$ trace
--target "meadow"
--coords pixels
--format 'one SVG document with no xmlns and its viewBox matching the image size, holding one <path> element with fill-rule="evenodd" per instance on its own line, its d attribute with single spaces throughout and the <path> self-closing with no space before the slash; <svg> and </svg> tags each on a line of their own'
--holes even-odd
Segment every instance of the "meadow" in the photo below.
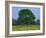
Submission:
<svg viewBox="0 0 46 38">
<path fill-rule="evenodd" d="M 31 30 L 40 30 L 40 25 L 33 25 L 27 26 L 23 25 L 15 26 L 16 25 L 12 26 L 12 31 L 20 31 Z"/>
</svg>

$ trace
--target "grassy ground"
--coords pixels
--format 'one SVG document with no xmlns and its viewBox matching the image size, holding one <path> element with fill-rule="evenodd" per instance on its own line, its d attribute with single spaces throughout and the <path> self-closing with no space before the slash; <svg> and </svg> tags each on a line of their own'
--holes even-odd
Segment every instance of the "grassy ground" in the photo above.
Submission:
<svg viewBox="0 0 46 38">
<path fill-rule="evenodd" d="M 12 29 L 14 31 L 19 31 L 30 30 L 40 30 L 40 25 L 36 25 L 26 26 L 19 25 L 21 26 L 13 26 Z"/>
</svg>

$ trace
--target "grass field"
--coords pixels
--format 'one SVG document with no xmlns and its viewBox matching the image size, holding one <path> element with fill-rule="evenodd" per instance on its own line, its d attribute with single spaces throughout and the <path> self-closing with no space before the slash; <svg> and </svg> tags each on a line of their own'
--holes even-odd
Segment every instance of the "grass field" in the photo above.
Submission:
<svg viewBox="0 0 46 38">
<path fill-rule="evenodd" d="M 20 31 L 31 30 L 40 30 L 40 25 L 36 25 L 26 26 L 19 25 L 21 26 L 12 26 L 12 30 L 15 31 Z"/>
</svg>

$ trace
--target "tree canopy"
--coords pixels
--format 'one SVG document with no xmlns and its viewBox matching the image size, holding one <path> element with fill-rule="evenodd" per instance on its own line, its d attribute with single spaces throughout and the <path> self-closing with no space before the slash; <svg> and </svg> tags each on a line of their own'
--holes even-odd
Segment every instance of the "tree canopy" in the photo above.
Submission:
<svg viewBox="0 0 46 38">
<path fill-rule="evenodd" d="M 23 9 L 19 11 L 19 17 L 17 21 L 16 20 L 15 24 L 22 25 L 28 25 L 35 24 L 35 17 L 32 11 L 28 9 Z"/>
</svg>

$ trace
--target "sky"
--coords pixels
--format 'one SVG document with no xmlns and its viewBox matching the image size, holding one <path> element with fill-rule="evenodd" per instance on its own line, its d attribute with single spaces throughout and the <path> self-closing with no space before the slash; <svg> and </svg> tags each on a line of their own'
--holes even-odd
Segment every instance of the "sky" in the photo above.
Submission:
<svg viewBox="0 0 46 38">
<path fill-rule="evenodd" d="M 18 20 L 19 14 L 18 16 L 19 11 L 23 9 L 28 9 L 33 11 L 31 12 L 35 15 L 36 19 L 34 20 L 40 19 L 40 8 L 34 7 L 12 7 L 12 18 L 16 20 L 17 18 Z"/>
</svg>

